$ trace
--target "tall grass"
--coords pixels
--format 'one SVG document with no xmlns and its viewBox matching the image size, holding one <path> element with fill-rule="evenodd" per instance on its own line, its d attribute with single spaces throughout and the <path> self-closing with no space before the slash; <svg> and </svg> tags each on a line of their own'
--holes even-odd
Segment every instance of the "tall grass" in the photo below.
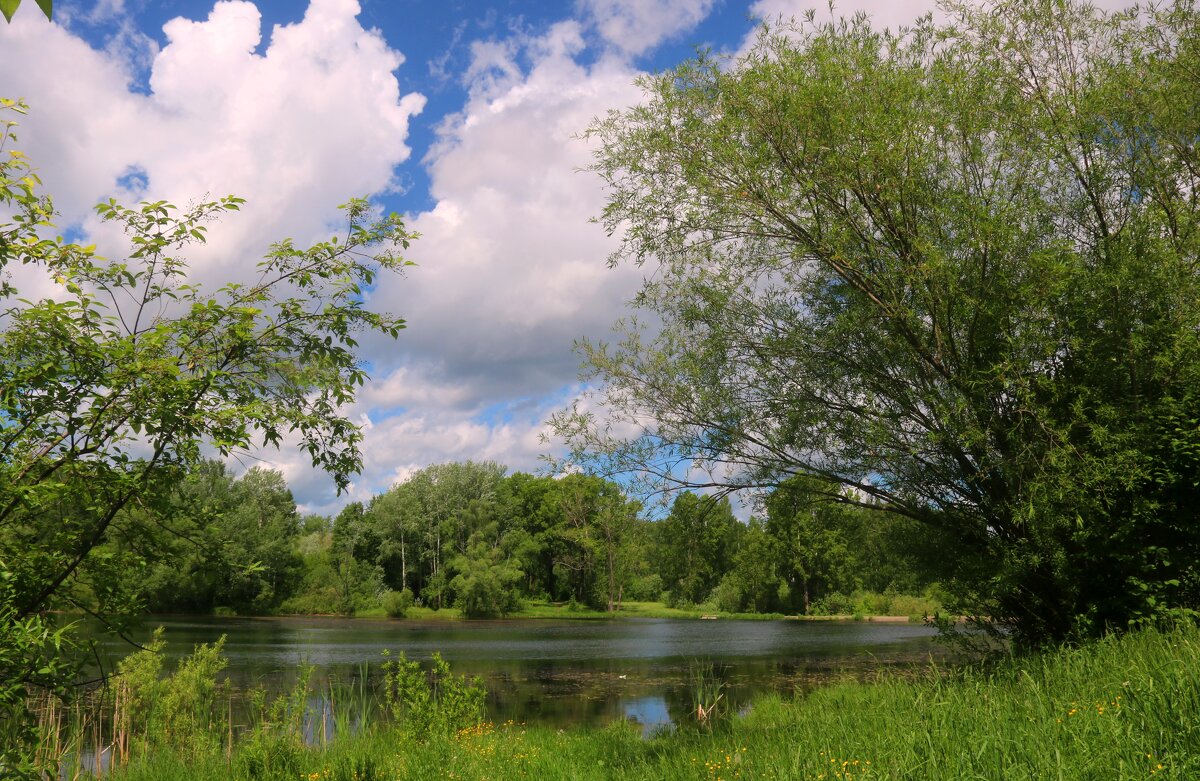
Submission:
<svg viewBox="0 0 1200 781">
<path fill-rule="evenodd" d="M 325 743 L 290 740 L 287 751 L 266 756 L 254 730 L 226 751 L 214 747 L 198 755 L 164 746 L 138 755 L 112 772 L 113 781 L 249 779 L 379 781 L 401 779 L 749 779 L 812 779 L 816 781 L 864 781 L 871 779 L 1200 779 L 1200 630 L 1190 626 L 1166 631 L 1146 630 L 1040 656 L 1008 660 L 986 670 L 940 670 L 913 682 L 884 677 L 873 683 L 840 683 L 787 698 L 769 697 L 756 701 L 750 712 L 698 728 L 685 725 L 643 740 L 638 728 L 625 722 L 591 731 L 484 722 L 404 729 L 405 708 L 397 710 L 398 724 L 386 713 Z"/>
</svg>

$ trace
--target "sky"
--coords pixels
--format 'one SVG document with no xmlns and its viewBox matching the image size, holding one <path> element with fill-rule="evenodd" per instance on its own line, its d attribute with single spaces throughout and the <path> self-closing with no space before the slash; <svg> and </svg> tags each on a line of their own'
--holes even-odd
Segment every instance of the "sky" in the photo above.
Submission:
<svg viewBox="0 0 1200 781">
<path fill-rule="evenodd" d="M 364 427 L 364 470 L 343 495 L 294 448 L 258 450 L 232 466 L 261 465 L 282 471 L 303 511 L 333 513 L 349 501 L 366 501 L 424 466 L 450 461 L 493 460 L 519 471 L 539 471 L 547 416 L 567 406 L 580 390 L 576 338 L 604 338 L 640 285 L 641 269 L 605 265 L 616 242 L 589 220 L 602 212 L 606 197 L 598 177 L 585 171 L 591 152 L 580 135 L 595 117 L 639 102 L 638 75 L 670 68 L 703 48 L 735 53 L 746 45 L 759 19 L 829 11 L 825 0 L 255 0 L 109 0 L 56 3 L 53 23 L 27 0 L 10 25 L 0 24 L 0 96 L 26 99 L 32 110 L 21 122 L 19 147 L 31 157 L 59 212 L 58 227 L 67 237 L 119 250 L 119 237 L 92 215 L 91 206 L 110 197 L 125 203 L 164 199 L 180 204 L 233 193 L 248 200 L 242 211 L 209 228 L 209 245 L 190 255 L 195 276 L 214 286 L 251 276 L 270 243 L 288 236 L 303 246 L 337 233 L 339 204 L 359 195 L 404 216 L 409 229 L 421 234 L 406 255 L 416 264 L 402 276 L 385 276 L 369 294 L 370 307 L 403 316 L 409 324 L 397 339 L 366 338 L 360 351 L 373 376 L 347 414 Z M 897 27 L 934 8 L 927 0 L 853 0 L 837 4 L 838 15 L 866 11 L 878 26 Z"/>
</svg>

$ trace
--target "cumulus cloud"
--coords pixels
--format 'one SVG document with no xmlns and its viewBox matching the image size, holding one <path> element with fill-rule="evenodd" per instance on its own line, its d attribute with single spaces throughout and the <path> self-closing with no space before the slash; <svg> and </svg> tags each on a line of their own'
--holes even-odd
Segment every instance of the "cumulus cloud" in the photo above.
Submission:
<svg viewBox="0 0 1200 781">
<path fill-rule="evenodd" d="M 387 191 L 394 183 L 394 171 L 411 153 L 406 143 L 409 121 L 423 108 L 424 98 L 416 93 L 402 95 L 394 72 L 405 60 L 376 31 L 363 29 L 356 18 L 360 8 L 355 0 L 312 0 L 301 22 L 272 28 L 264 48 L 260 11 L 250 2 L 217 2 L 204 20 L 174 19 L 165 26 L 166 45 L 149 51 L 123 22 L 106 47 L 94 48 L 64 27 L 35 14 L 19 14 L 12 25 L 0 26 L 0 71 L 5 73 L 4 95 L 26 96 L 33 110 L 21 123 L 19 147 L 30 156 L 62 215 L 59 226 L 84 233 L 107 255 L 120 255 L 124 237 L 92 216 L 91 205 L 105 198 L 167 200 L 183 205 L 197 198 L 235 193 L 249 201 L 244 210 L 211 229 L 212 245 L 191 255 L 195 277 L 217 284 L 249 276 L 271 240 L 293 235 L 300 244 L 328 236 L 338 217 L 337 204 L 351 197 Z M 328 482 L 300 469 L 301 460 L 288 454 L 280 461 L 322 494 Z M 139 60 L 129 49 L 150 53 L 148 91 L 139 91 L 133 84 Z M 120 2 L 104 10 L 111 18 L 121 17 Z"/>
<path fill-rule="evenodd" d="M 706 17 L 714 5 L 714 0 L 579 0 L 578 5 L 584 16 L 590 20 L 607 44 L 631 55 L 640 55 L 662 42 L 675 37 L 692 29 Z"/>
<path fill-rule="evenodd" d="M 833 13 L 835 17 L 850 17 L 861 11 L 867 14 L 876 28 L 888 28 L 895 31 L 902 27 L 911 27 L 917 19 L 927 14 L 933 14 L 935 20 L 944 20 L 947 16 L 939 9 L 937 0 L 843 0 L 834 4 Z M 750 16 L 770 22 L 779 19 L 800 18 L 809 11 L 815 10 L 818 20 L 830 18 L 830 7 L 827 0 L 757 0 L 750 5 Z M 1134 4 L 1132 0 L 1094 0 L 1093 5 L 1104 10 L 1119 10 Z"/>
<path fill-rule="evenodd" d="M 404 278 L 382 279 L 371 300 L 397 303 L 410 325 L 390 351 L 381 345 L 370 348 L 377 378 L 359 399 L 374 421 L 363 442 L 370 470 L 393 477 L 429 463 L 467 458 L 490 458 L 520 469 L 537 469 L 544 418 L 565 402 L 564 388 L 572 383 L 579 362 L 572 350 L 573 338 L 605 334 L 641 280 L 635 269 L 607 270 L 603 262 L 613 243 L 589 219 L 603 208 L 604 194 L 596 177 L 579 171 L 591 160 L 588 146 L 578 136 L 599 112 L 633 103 L 639 96 L 632 70 L 613 57 L 585 67 L 574 57 L 583 47 L 579 24 L 565 21 L 541 35 L 474 47 L 475 59 L 466 74 L 469 98 L 463 110 L 447 118 L 426 161 L 436 206 L 412 218 L 411 227 L 422 234 L 408 255 L 418 266 Z"/>
<path fill-rule="evenodd" d="M 89 215 L 92 204 L 107 197 L 167 199 L 182 205 L 200 196 L 234 193 L 249 200 L 245 212 L 213 231 L 216 246 L 203 258 L 226 279 L 241 267 L 250 272 L 270 237 L 294 236 L 302 242 L 324 235 L 340 200 L 386 189 L 392 183 L 393 169 L 411 154 L 405 142 L 410 118 L 421 110 L 424 100 L 419 94 L 402 95 L 393 72 L 404 60 L 377 32 L 364 30 L 355 18 L 360 8 L 355 0 L 313 0 L 301 22 L 274 28 L 263 54 L 256 53 L 262 38 L 260 13 L 251 2 L 218 2 L 203 22 L 178 18 L 164 26 L 168 44 L 152 55 L 148 95 L 131 91 L 132 65 L 121 51 L 98 51 L 63 28 L 25 14 L 0 33 L 0 67 L 6 74 L 6 91 L 31 97 L 32 109 L 21 145 L 33 158 L 67 225 L 78 223 L 95 238 L 114 240 Z M 130 189 L 128 172 L 140 172 Z"/>
<path fill-rule="evenodd" d="M 306 510 L 334 511 L 347 500 L 364 500 L 421 467 L 448 460 L 493 459 L 516 469 L 537 469 L 545 420 L 577 391 L 574 338 L 605 335 L 641 281 L 637 269 L 608 270 L 603 262 L 614 244 L 590 219 L 604 208 L 604 192 L 597 177 L 579 171 L 590 163 L 589 145 L 578 137 L 596 116 L 641 98 L 627 55 L 694 25 L 711 2 L 654 4 L 588 2 L 586 19 L 557 23 L 536 34 L 509 30 L 506 37 L 471 44 L 471 62 L 461 75 L 467 102 L 439 124 L 435 143 L 424 158 L 434 207 L 408 217 L 409 227 L 423 234 L 408 254 L 418 265 L 403 277 L 384 277 L 369 294 L 372 307 L 402 314 L 410 323 L 399 339 L 365 338 L 362 351 L 375 376 L 349 414 L 364 424 L 364 471 L 344 498 L 293 448 L 258 452 L 244 460 L 281 469 Z M 362 28 L 355 0 L 312 0 L 302 20 L 266 31 L 252 2 L 217 2 L 205 19 L 174 19 L 165 26 L 162 49 L 131 44 L 94 48 L 62 27 L 26 13 L 0 32 L 0 65 L 14 94 L 28 95 L 33 107 L 21 145 L 34 158 L 68 225 L 111 247 L 121 238 L 90 216 L 90 205 L 107 197 L 165 199 L 182 204 L 205 194 L 237 193 L 250 203 L 211 231 L 212 245 L 192 259 L 200 277 L 221 282 L 251 273 L 268 240 L 292 235 L 301 243 L 326 236 L 337 218 L 335 204 L 351 196 L 388 191 L 409 155 L 408 127 L 425 103 L 420 94 L 401 94 L 394 72 L 405 60 L 377 31 Z M 589 24 L 629 43 L 588 57 Z M 46 67 L 21 67 L 35 59 Z"/>
<path fill-rule="evenodd" d="M 877 28 L 887 27 L 894 31 L 903 26 L 910 26 L 922 15 L 937 11 L 937 0 L 851 0 L 847 2 L 838 2 L 834 8 L 834 15 L 849 17 L 860 11 L 865 12 Z M 793 17 L 800 18 L 810 10 L 816 10 L 818 20 L 830 18 L 829 4 L 823 0 L 758 0 L 751 5 L 750 12 L 752 17 L 768 21 Z"/>
<path fill-rule="evenodd" d="M 419 268 L 406 279 L 382 282 L 379 293 L 390 299 L 409 295 L 412 327 L 403 340 L 410 355 L 445 364 L 456 376 L 508 387 L 513 397 L 544 389 L 548 374 L 558 384 L 573 374 L 572 338 L 607 328 L 641 276 L 608 271 L 602 260 L 613 247 L 600 227 L 588 222 L 603 209 L 604 195 L 597 177 L 579 171 L 591 161 L 588 145 L 578 137 L 598 113 L 636 101 L 641 93 L 632 84 L 636 72 L 609 58 L 585 68 L 572 57 L 582 45 L 575 23 L 563 23 L 522 44 L 522 52 L 533 63 L 516 78 L 511 75 L 518 68 L 516 51 L 497 62 L 494 51 L 487 52 L 489 66 L 473 68 L 469 100 L 463 110 L 447 119 L 427 160 L 436 207 L 412 221 L 422 237 L 411 253 Z M 492 392 L 480 386 L 481 397 Z"/>
</svg>

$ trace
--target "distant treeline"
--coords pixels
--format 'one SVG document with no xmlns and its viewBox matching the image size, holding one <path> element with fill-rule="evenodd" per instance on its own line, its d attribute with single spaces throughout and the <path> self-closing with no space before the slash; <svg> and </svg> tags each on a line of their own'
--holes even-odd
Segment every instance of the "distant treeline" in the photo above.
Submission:
<svg viewBox="0 0 1200 781">
<path fill-rule="evenodd" d="M 674 608 L 698 605 L 710 610 L 788 614 L 872 612 L 860 594 L 917 594 L 935 589 L 936 569 L 930 551 L 946 550 L 908 520 L 880 509 L 829 500 L 829 486 L 795 478 L 765 498 L 765 516 L 739 522 L 727 500 L 681 492 L 663 517 L 654 521 L 612 481 L 580 474 L 554 478 L 513 473 L 493 462 L 450 463 L 428 467 L 367 503 L 351 503 L 334 518 L 298 514 L 292 494 L 280 473 L 256 468 L 235 479 L 219 461 L 209 461 L 189 474 L 161 506 L 163 535 L 154 544 L 170 549 L 134 584 L 146 609 L 153 612 L 326 613 L 384 612 L 401 616 L 414 604 L 436 609 L 454 606 L 473 618 L 515 613 L 527 600 L 546 601 L 612 611 L 626 601 L 661 601 Z"/>
</svg>

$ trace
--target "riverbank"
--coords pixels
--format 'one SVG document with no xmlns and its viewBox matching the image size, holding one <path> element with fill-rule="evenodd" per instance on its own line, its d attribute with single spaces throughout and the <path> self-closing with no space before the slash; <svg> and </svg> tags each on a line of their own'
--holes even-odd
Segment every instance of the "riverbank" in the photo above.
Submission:
<svg viewBox="0 0 1200 781">
<path fill-rule="evenodd" d="M 828 615 L 790 615 L 778 613 L 732 613 L 713 610 L 704 607 L 682 608 L 669 607 L 663 602 L 634 601 L 624 602 L 617 611 L 609 612 L 572 604 L 529 601 L 522 608 L 498 619 L 618 620 L 624 618 L 716 619 L 769 621 L 774 620 L 819 621 L 922 622 L 923 614 L 888 615 L 858 614 Z M 407 609 L 403 620 L 410 619 L 426 621 L 454 621 L 467 620 L 460 609 L 448 607 L 437 610 L 415 606 Z M 359 611 L 352 617 L 377 619 L 388 617 L 382 607 Z M 280 614 L 302 616 L 307 614 Z"/>
<path fill-rule="evenodd" d="M 374 724 L 352 737 L 309 747 L 264 733 L 230 747 L 222 740 L 188 742 L 186 752 L 161 747 L 111 775 L 112 781 L 204 781 L 230 778 L 329 781 L 380 781 L 396 779 L 759 779 L 997 779 L 1188 779 L 1200 777 L 1200 630 L 1187 627 L 1165 632 L 1148 630 L 1030 658 L 1011 660 L 988 671 L 935 671 L 919 682 L 887 678 L 871 683 L 839 683 L 791 698 L 761 697 L 745 715 L 720 713 L 701 725 L 687 720 L 673 730 L 644 739 L 638 726 L 623 721 L 602 729 L 565 731 L 510 723 L 484 723 L 441 735 L 429 730 L 414 735 L 392 725 Z"/>
</svg>

